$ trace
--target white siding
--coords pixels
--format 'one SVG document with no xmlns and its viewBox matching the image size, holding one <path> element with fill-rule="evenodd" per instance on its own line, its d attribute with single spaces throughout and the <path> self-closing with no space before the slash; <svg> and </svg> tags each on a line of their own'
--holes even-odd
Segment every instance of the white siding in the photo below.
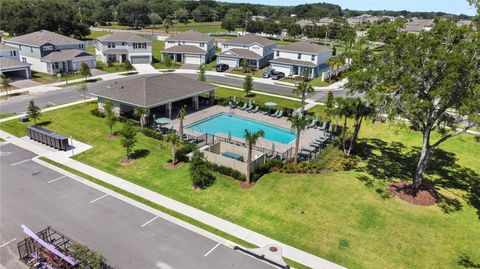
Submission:
<svg viewBox="0 0 480 269">
<path fill-rule="evenodd" d="M 203 63 L 201 61 L 201 57 L 199 56 L 189 55 L 185 55 L 184 62 L 184 63 L 191 64 L 199 64 Z"/>
<path fill-rule="evenodd" d="M 271 69 L 275 69 L 273 70 L 281 72 L 285 74 L 285 76 L 290 76 L 291 74 L 292 67 L 287 65 L 283 65 L 274 63 L 271 63 Z"/>
<path fill-rule="evenodd" d="M 219 57 L 217 61 L 218 64 L 227 64 L 230 68 L 234 67 L 238 67 L 238 60 L 233 58 Z"/>
</svg>

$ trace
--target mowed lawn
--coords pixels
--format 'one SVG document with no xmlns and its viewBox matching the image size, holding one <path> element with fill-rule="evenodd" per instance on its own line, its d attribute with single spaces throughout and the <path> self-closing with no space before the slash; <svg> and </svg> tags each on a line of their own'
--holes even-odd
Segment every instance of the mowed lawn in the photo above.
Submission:
<svg viewBox="0 0 480 269">
<path fill-rule="evenodd" d="M 463 208 L 459 211 L 447 214 L 439 206 L 423 207 L 409 204 L 394 198 L 384 199 L 358 178 L 364 175 L 371 176 L 369 172 L 356 170 L 317 175 L 299 175 L 272 173 L 261 178 L 253 188 L 246 190 L 240 189 L 238 181 L 217 174 L 214 186 L 202 191 L 192 189 L 187 164 L 173 170 L 168 170 L 164 166 L 169 157 L 170 149 L 168 145 L 139 134 L 136 149 L 147 152 L 146 156 L 136 159 L 132 165 L 123 166 L 119 163 L 125 153 L 118 140 L 107 141 L 108 130 L 104 119 L 92 116 L 89 111 L 97 106 L 93 104 L 81 105 L 44 113 L 41 121 L 52 121 L 46 127 L 92 145 L 93 149 L 74 157 L 78 160 L 188 204 L 329 260 L 351 268 L 464 268 L 458 263 L 461 256 L 467 255 L 476 263 L 480 263 L 480 221 L 475 208 L 466 202 L 462 195 L 466 192 L 448 188 L 449 195 L 458 198 Z M 453 164 L 457 170 L 469 169 L 473 175 L 469 179 L 477 177 L 480 172 L 480 144 L 470 136 L 461 136 L 446 142 L 441 148 L 454 155 Z M 402 143 L 404 152 L 420 144 L 420 135 L 386 124 L 374 124 L 366 123 L 361 133 L 361 139 L 377 139 L 386 143 L 385 148 L 389 149 Z M 25 125 L 16 120 L 0 124 L 0 128 L 17 136 L 25 135 Z M 372 160 L 378 161 L 377 166 L 383 162 L 392 166 L 376 150 L 372 151 L 372 158 L 362 161 L 359 167 L 369 167 Z M 117 124 L 114 130 L 120 130 L 122 124 Z M 393 155 L 395 151 L 383 153 Z"/>
</svg>

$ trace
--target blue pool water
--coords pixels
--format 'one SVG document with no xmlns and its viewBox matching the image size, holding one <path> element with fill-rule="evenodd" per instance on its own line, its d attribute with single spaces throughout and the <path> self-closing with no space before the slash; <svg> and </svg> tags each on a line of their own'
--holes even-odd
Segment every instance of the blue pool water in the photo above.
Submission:
<svg viewBox="0 0 480 269">
<path fill-rule="evenodd" d="M 245 128 L 252 132 L 257 131 L 261 129 L 265 132 L 265 136 L 263 138 L 284 144 L 288 144 L 294 140 L 296 136 L 293 132 L 282 128 L 256 121 L 241 117 L 222 113 L 218 115 L 201 121 L 188 126 L 185 128 L 195 131 L 214 135 L 218 133 L 229 134 L 232 136 L 240 138 L 244 138 Z"/>
</svg>

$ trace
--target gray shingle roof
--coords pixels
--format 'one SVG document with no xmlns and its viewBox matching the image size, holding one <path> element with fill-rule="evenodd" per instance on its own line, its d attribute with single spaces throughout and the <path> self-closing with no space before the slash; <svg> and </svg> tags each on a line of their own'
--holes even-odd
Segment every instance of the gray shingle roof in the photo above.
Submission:
<svg viewBox="0 0 480 269">
<path fill-rule="evenodd" d="M 271 62 L 269 63 L 275 63 L 291 65 L 296 65 L 310 67 L 315 67 L 316 65 L 314 63 L 306 61 L 296 60 L 284 58 L 277 58 L 269 61 Z"/>
<path fill-rule="evenodd" d="M 196 46 L 190 45 L 178 45 L 174 46 L 164 50 L 163 52 L 172 53 L 188 53 L 200 54 L 204 54 L 208 53 L 204 50 Z"/>
<path fill-rule="evenodd" d="M 262 58 L 262 56 L 254 52 L 247 49 L 242 49 L 235 48 L 228 50 L 235 54 L 235 55 L 230 54 L 226 54 L 226 52 L 222 52 L 219 56 L 231 57 L 238 58 L 255 59 L 257 60 Z"/>
<path fill-rule="evenodd" d="M 137 75 L 113 81 L 109 81 L 102 84 L 100 90 L 96 91 L 94 95 L 100 97 L 117 101 L 135 106 L 148 107 L 153 107 L 194 96 L 215 88 L 215 86 L 190 78 L 176 74 L 168 73 L 166 74 L 159 74 Z"/>
<path fill-rule="evenodd" d="M 251 45 L 257 43 L 262 46 L 268 46 L 274 44 L 275 42 L 266 38 L 259 36 L 251 34 L 247 34 L 247 35 L 240 36 L 232 39 L 231 40 L 223 41 L 222 44 L 232 44 Z"/>
<path fill-rule="evenodd" d="M 306 53 L 316 53 L 320 54 L 329 52 L 333 52 L 330 48 L 318 45 L 309 41 L 300 41 L 286 45 L 278 47 L 277 50 L 284 51 L 288 51 Z"/>
<path fill-rule="evenodd" d="M 214 40 L 214 38 L 198 32 L 191 30 L 184 32 L 172 37 L 166 39 L 166 41 L 189 41 L 204 42 L 208 42 Z"/>
<path fill-rule="evenodd" d="M 40 46 L 46 43 L 50 43 L 56 45 L 62 45 L 81 44 L 82 42 L 76 39 L 59 34 L 45 30 L 38 31 L 27 34 L 9 39 L 5 42 L 10 43 L 22 44 L 34 46 Z"/>
<path fill-rule="evenodd" d="M 115 41 L 120 42 L 124 41 L 137 42 L 152 42 L 136 34 L 129 32 L 114 32 L 114 33 L 96 38 L 101 41 Z"/>
<path fill-rule="evenodd" d="M 6 57 L 0 57 L 0 70 L 6 69 L 19 68 L 23 68 L 28 67 L 31 65 L 27 63 L 26 63 L 16 60 Z"/>
<path fill-rule="evenodd" d="M 0 43 L 0 51 L 11 50 L 18 50 L 17 48 L 3 44 L 4 43 Z"/>
<path fill-rule="evenodd" d="M 56 51 L 49 54 L 41 58 L 42 61 L 47 62 L 53 62 L 64 61 L 73 59 L 77 57 L 82 57 L 89 56 L 94 57 L 94 56 L 84 51 L 80 50 L 72 49 L 67 49 L 69 50 Z"/>
</svg>

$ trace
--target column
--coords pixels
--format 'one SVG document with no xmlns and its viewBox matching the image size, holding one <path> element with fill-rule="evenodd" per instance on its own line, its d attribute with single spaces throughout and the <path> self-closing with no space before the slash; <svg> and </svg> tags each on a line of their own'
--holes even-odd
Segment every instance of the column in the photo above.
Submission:
<svg viewBox="0 0 480 269">
<path fill-rule="evenodd" d="M 209 104 L 213 105 L 215 101 L 215 97 L 214 90 L 213 88 L 209 93 Z"/>
<path fill-rule="evenodd" d="M 192 100 L 194 109 L 196 111 L 200 110 L 199 109 L 199 99 L 198 95 L 196 96 L 194 96 Z"/>
<path fill-rule="evenodd" d="M 170 102 L 168 103 L 167 103 L 166 107 L 168 116 L 171 120 L 172 118 L 172 103 Z"/>
</svg>

